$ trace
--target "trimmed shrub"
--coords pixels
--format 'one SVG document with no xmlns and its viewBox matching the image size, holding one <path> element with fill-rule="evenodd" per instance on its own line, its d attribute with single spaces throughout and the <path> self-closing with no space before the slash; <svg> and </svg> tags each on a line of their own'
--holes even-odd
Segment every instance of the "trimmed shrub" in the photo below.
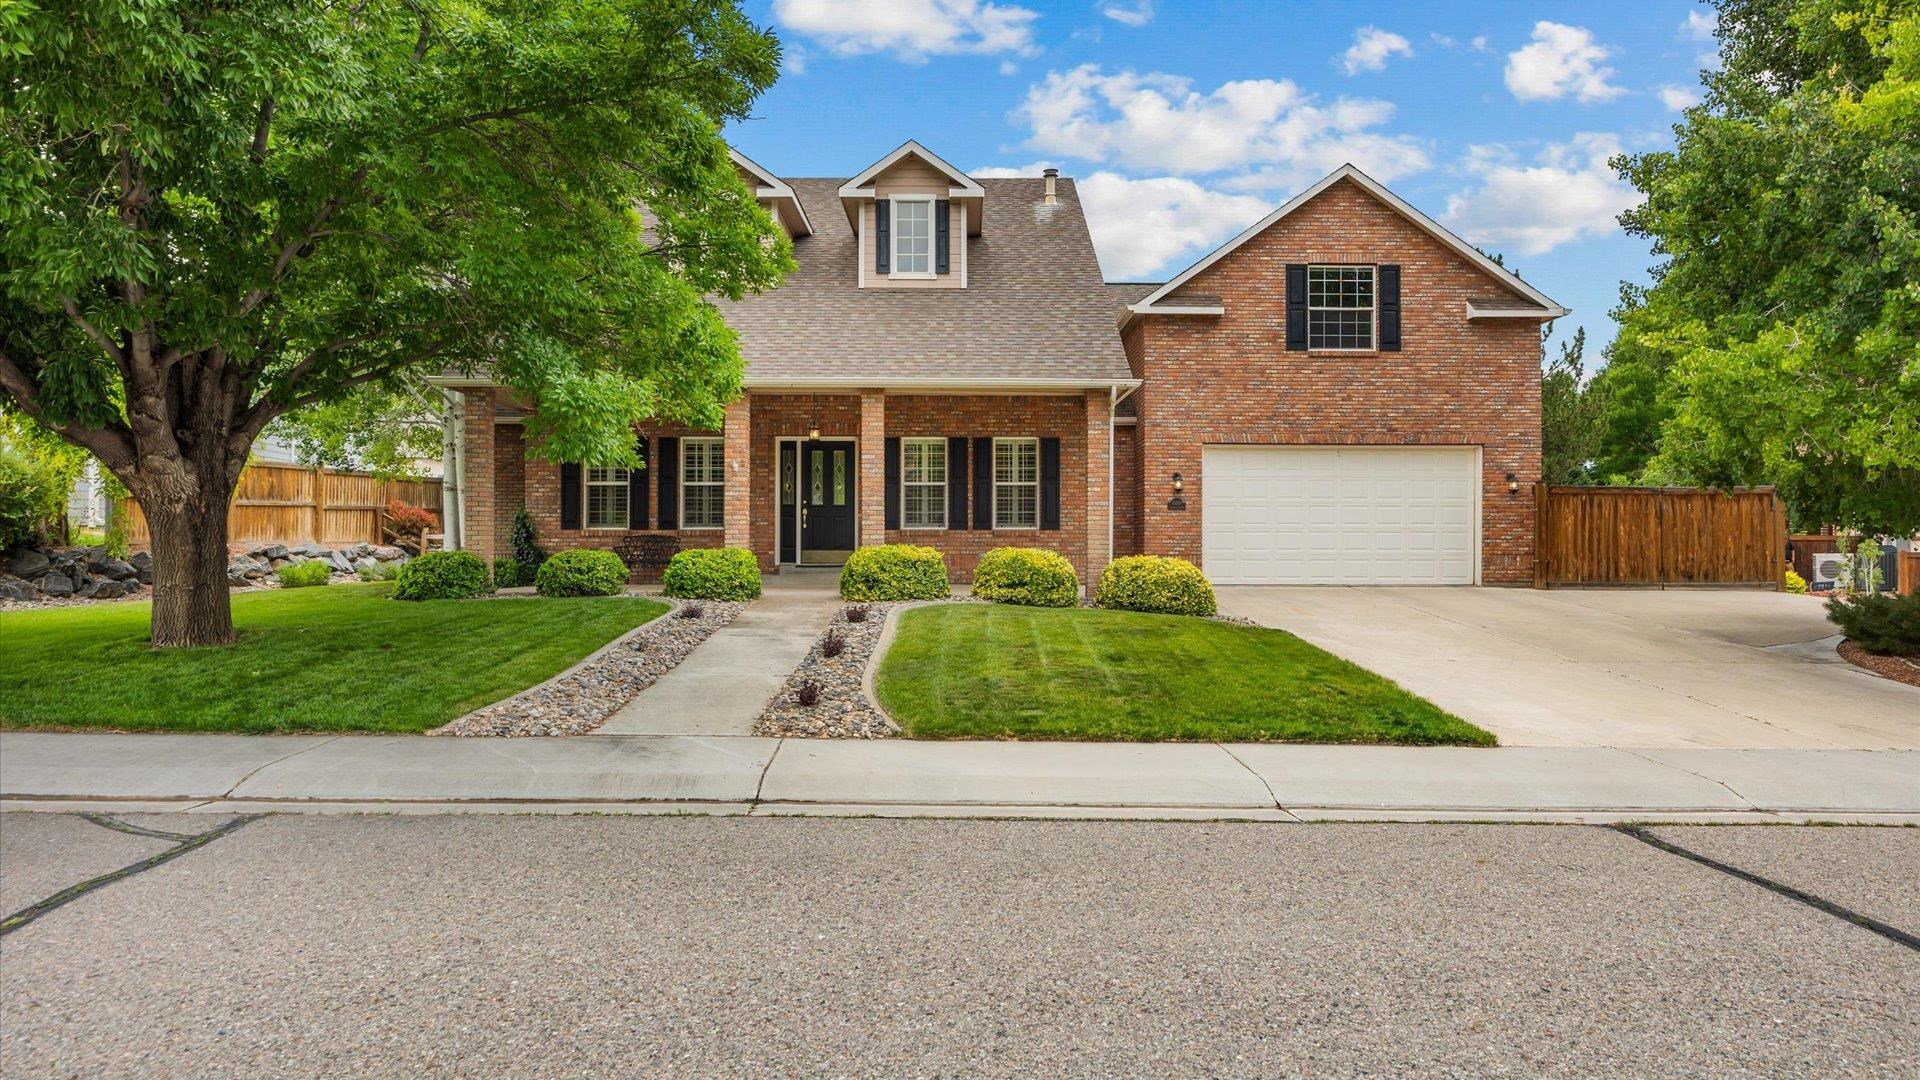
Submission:
<svg viewBox="0 0 1920 1080">
<path fill-rule="evenodd" d="M 515 576 L 517 584 L 533 584 L 538 570 L 547 557 L 547 553 L 536 544 L 534 527 L 523 503 L 516 510 L 511 532 L 512 559 L 518 564 L 518 571 Z M 496 575 L 498 572 L 498 562 L 496 562 Z"/>
<path fill-rule="evenodd" d="M 555 597 L 616 595 L 622 592 L 629 576 L 627 565 L 612 551 L 597 549 L 576 549 L 561 552 L 551 556 L 542 563 L 535 576 L 535 588 L 542 596 Z"/>
<path fill-rule="evenodd" d="M 1034 548 L 1007 547 L 990 550 L 980 558 L 974 573 L 973 595 L 994 602 L 1047 607 L 1072 607 L 1078 602 L 1079 584 L 1073 567 L 1065 557 L 1054 551 Z"/>
<path fill-rule="evenodd" d="M 1809 590 L 1808 582 L 1794 571 L 1790 569 L 1785 572 L 1783 583 L 1784 590 L 1788 593 L 1798 595 L 1805 595 Z"/>
<path fill-rule="evenodd" d="M 495 558 L 493 565 L 493 584 L 496 589 L 509 588 L 531 583 L 531 574 L 523 579 L 521 563 L 511 557 Z"/>
<path fill-rule="evenodd" d="M 890 544 L 858 548 L 849 558 L 840 574 L 840 590 L 843 600 L 873 602 L 940 599 L 951 596 L 944 559 L 940 552 L 930 547 L 902 544 Z"/>
<path fill-rule="evenodd" d="M 1102 573 L 1095 597 L 1096 603 L 1103 608 L 1155 613 L 1210 616 L 1217 612 L 1216 599 L 1210 583 L 1193 563 L 1177 558 L 1157 556 L 1129 556 L 1113 560 Z"/>
<path fill-rule="evenodd" d="M 757 560 L 752 552 L 743 548 L 686 549 L 674 555 L 663 573 L 662 590 L 665 595 L 676 598 L 730 601 L 748 601 L 759 597 L 762 591 L 761 576 Z"/>
<path fill-rule="evenodd" d="M 280 567 L 276 573 L 281 588 L 295 588 L 325 585 L 330 582 L 331 566 L 326 560 L 317 559 L 300 563 L 289 563 Z"/>
<path fill-rule="evenodd" d="M 1881 655 L 1920 656 L 1920 592 L 1901 596 L 1879 593 L 1863 593 L 1850 599 L 1837 597 L 1827 602 L 1828 618 L 1840 627 L 1847 638 L 1871 653 Z"/>
<path fill-rule="evenodd" d="M 362 567 L 357 572 L 360 579 L 367 582 L 390 581 L 395 579 L 401 564 L 397 562 L 389 561 L 387 562 L 376 562 L 370 565 Z"/>
<path fill-rule="evenodd" d="M 396 574 L 396 585 L 393 595 L 396 599 L 414 601 L 473 598 L 491 591 L 487 565 L 476 555 L 467 550 L 428 552 L 405 563 Z"/>
</svg>

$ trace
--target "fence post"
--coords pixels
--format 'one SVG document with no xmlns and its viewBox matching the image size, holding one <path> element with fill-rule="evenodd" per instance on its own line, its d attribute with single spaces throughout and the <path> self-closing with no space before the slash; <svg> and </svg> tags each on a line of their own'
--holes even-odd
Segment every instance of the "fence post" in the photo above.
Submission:
<svg viewBox="0 0 1920 1080">
<path fill-rule="evenodd" d="M 327 471 L 324 465 L 316 465 L 312 474 L 313 495 L 311 531 L 313 543 L 325 545 L 326 541 L 324 528 L 327 501 L 326 486 Z"/>
<path fill-rule="evenodd" d="M 1534 588 L 1545 589 L 1548 584 L 1547 566 L 1549 511 L 1549 485 L 1544 480 L 1533 483 L 1536 516 L 1535 527 L 1535 549 Z"/>
</svg>

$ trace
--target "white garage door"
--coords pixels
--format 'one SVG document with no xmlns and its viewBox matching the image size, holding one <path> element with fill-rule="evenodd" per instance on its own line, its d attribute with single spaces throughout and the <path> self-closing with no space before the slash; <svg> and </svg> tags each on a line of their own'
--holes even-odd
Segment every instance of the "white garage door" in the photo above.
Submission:
<svg viewBox="0 0 1920 1080">
<path fill-rule="evenodd" d="M 1203 449 L 1202 521 L 1204 570 L 1219 584 L 1472 584 L 1475 580 L 1478 474 L 1476 447 L 1337 447 L 1209 446 Z"/>
</svg>

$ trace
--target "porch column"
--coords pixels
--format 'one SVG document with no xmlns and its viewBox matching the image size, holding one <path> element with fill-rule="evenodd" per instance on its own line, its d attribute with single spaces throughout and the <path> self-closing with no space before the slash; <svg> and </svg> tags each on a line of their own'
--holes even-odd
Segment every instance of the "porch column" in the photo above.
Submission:
<svg viewBox="0 0 1920 1080">
<path fill-rule="evenodd" d="M 882 390 L 861 390 L 860 395 L 858 514 L 857 546 L 874 546 L 886 543 L 885 524 L 886 473 L 885 466 L 885 398 Z"/>
<path fill-rule="evenodd" d="M 724 482 L 723 501 L 724 544 L 728 547 L 752 550 L 751 513 L 753 457 L 750 397 L 744 395 L 726 407 L 723 431 Z"/>
<path fill-rule="evenodd" d="M 484 387 L 462 390 L 463 456 L 460 479 L 464 504 L 461 515 L 463 528 L 462 546 L 490 564 L 501 552 L 496 526 L 496 485 L 494 388 Z"/>
<path fill-rule="evenodd" d="M 1108 390 L 1087 390 L 1085 394 L 1086 468 L 1085 485 L 1086 557 L 1084 584 L 1091 595 L 1112 553 L 1112 451 L 1110 414 L 1111 400 Z"/>
</svg>

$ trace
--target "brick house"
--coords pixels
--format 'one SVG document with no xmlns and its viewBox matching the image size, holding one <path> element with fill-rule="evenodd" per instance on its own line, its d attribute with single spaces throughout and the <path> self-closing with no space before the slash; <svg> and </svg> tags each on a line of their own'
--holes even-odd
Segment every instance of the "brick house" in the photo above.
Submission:
<svg viewBox="0 0 1920 1080">
<path fill-rule="evenodd" d="M 736 153 L 742 176 L 792 238 L 797 270 L 775 291 L 719 305 L 742 342 L 745 390 L 717 432 L 644 424 L 636 433 L 644 470 L 550 463 L 527 455 L 520 426 L 534 404 L 480 377 L 439 379 L 462 394 L 463 545 L 490 559 L 506 552 L 513 512 L 524 503 L 543 546 L 613 548 L 647 579 L 679 548 L 723 545 L 752 549 L 765 570 L 840 563 L 855 547 L 905 541 L 941 549 L 956 580 L 967 581 L 981 552 L 1009 544 L 1057 549 L 1089 583 L 1115 554 L 1164 553 L 1195 559 L 1219 582 L 1369 581 L 1459 583 L 1531 581 L 1533 536 L 1528 487 L 1539 473 L 1539 327 L 1565 310 L 1350 167 L 1339 170 L 1166 284 L 1105 284 L 1073 181 L 1061 177 L 974 180 L 913 141 L 848 179 L 783 179 Z"/>
</svg>

